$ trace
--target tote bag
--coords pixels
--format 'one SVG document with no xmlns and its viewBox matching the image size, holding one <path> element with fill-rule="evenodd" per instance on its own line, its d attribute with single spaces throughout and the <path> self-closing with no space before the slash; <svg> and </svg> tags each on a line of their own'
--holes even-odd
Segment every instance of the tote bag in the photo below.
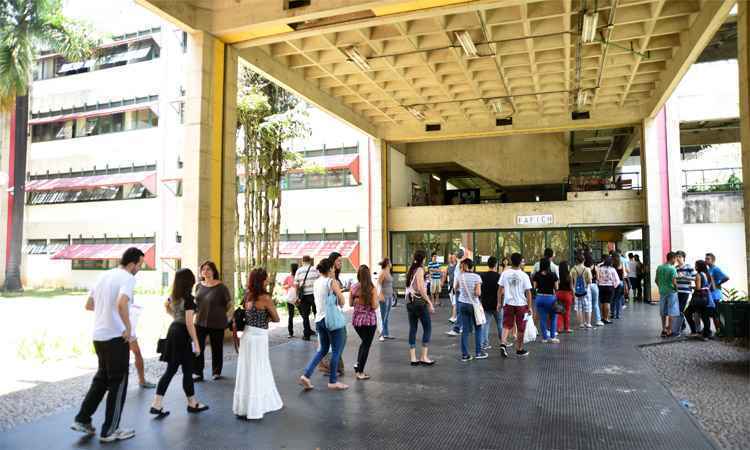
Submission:
<svg viewBox="0 0 750 450">
<path fill-rule="evenodd" d="M 331 288 L 331 282 L 329 279 L 328 290 L 328 294 L 325 303 L 325 322 L 326 328 L 330 331 L 334 331 L 345 327 L 346 323 L 345 318 L 342 312 L 338 307 L 338 298 Z"/>
<path fill-rule="evenodd" d="M 481 304 L 469 291 L 466 286 L 464 278 L 465 275 L 462 273 L 460 278 L 462 289 L 463 287 L 464 291 L 468 298 L 472 299 L 472 303 L 474 314 L 475 322 L 477 326 L 481 326 L 486 324 L 486 317 L 483 308 Z"/>
</svg>

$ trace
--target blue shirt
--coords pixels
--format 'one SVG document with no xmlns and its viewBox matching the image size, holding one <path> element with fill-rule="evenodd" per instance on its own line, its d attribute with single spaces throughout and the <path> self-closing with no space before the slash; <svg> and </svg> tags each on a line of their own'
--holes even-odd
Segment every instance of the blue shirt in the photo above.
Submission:
<svg viewBox="0 0 750 450">
<path fill-rule="evenodd" d="M 709 272 L 714 282 L 710 292 L 712 300 L 716 301 L 720 301 L 722 298 L 722 294 L 720 285 L 726 281 L 728 277 L 726 276 L 718 266 L 714 265 L 709 267 Z"/>
<path fill-rule="evenodd" d="M 442 277 L 442 273 L 440 272 L 441 264 L 438 262 L 429 262 L 428 265 L 428 270 L 429 268 L 431 274 L 431 278 L 434 280 L 440 280 Z"/>
</svg>

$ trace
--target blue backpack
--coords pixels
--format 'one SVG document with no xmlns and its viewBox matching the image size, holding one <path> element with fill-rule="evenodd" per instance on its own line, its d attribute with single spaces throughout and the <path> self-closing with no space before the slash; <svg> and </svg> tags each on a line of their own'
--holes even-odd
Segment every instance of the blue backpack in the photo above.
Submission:
<svg viewBox="0 0 750 450">
<path fill-rule="evenodd" d="M 575 296 L 578 297 L 583 297 L 587 295 L 587 292 L 584 280 L 583 274 L 578 274 L 576 278 L 575 285 Z"/>
</svg>

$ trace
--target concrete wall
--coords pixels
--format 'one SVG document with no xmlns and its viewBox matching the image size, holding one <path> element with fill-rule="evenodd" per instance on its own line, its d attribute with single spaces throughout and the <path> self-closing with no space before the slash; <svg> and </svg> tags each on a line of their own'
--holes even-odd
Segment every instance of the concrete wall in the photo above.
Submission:
<svg viewBox="0 0 750 450">
<path fill-rule="evenodd" d="M 26 270 L 23 281 L 26 288 L 32 288 L 47 287 L 73 289 L 71 288 L 86 289 L 93 288 L 96 282 L 104 271 L 96 270 L 71 270 L 71 260 L 50 260 L 47 255 L 23 255 L 23 267 L 31 268 Z M 153 270 L 142 270 L 136 276 L 136 289 L 153 291 L 161 288 L 161 271 Z"/>
<path fill-rule="evenodd" d="M 518 186 L 540 184 L 555 184 L 564 182 L 569 175 L 568 144 L 564 133 L 505 136 L 489 138 L 407 144 L 407 154 L 406 163 L 413 167 L 456 164 L 473 173 L 503 186 Z"/>
<path fill-rule="evenodd" d="M 389 148 L 389 167 L 390 189 L 390 207 L 405 207 L 411 203 L 412 182 L 423 186 L 423 177 L 417 172 L 407 165 L 407 160 L 404 154 L 392 148 Z"/>
<path fill-rule="evenodd" d="M 745 266 L 746 262 L 745 255 L 745 231 L 743 222 L 737 223 L 716 223 L 686 224 L 683 229 L 685 250 L 688 260 L 692 263 L 698 259 L 703 259 L 706 252 L 714 253 L 717 258 L 717 265 L 730 277 L 730 281 L 724 286 L 728 288 L 735 288 L 746 292 L 748 284 Z"/>
<path fill-rule="evenodd" d="M 684 206 L 683 211 L 685 224 L 734 223 L 742 224 L 744 222 L 743 211 L 743 197 L 742 192 L 715 193 L 691 193 L 683 196 Z"/>
<path fill-rule="evenodd" d="M 517 216 L 551 214 L 553 218 L 553 223 L 545 226 L 534 225 L 527 228 L 550 228 L 570 226 L 622 225 L 629 224 L 638 225 L 644 223 L 643 210 L 643 202 L 641 198 L 618 199 L 583 199 L 575 201 L 494 204 L 433 206 L 390 208 L 389 213 L 389 231 L 413 231 L 489 229 L 519 229 L 524 227 L 517 224 Z"/>
</svg>

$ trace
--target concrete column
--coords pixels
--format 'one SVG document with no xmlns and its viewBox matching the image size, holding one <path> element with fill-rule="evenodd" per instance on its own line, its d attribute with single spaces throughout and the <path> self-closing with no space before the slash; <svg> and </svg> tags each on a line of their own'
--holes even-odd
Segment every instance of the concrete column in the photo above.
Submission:
<svg viewBox="0 0 750 450">
<path fill-rule="evenodd" d="M 381 261 L 384 255 L 383 250 L 383 205 L 382 201 L 384 180 L 382 176 L 382 148 L 380 140 L 368 137 L 367 144 L 367 171 L 366 176 L 368 201 L 367 231 L 366 240 L 361 239 L 360 244 L 361 253 L 360 258 L 362 264 L 368 264 L 373 271 L 379 271 L 377 263 Z M 360 169 L 364 166 L 360 163 Z M 366 250 L 361 250 L 366 246 Z"/>
<path fill-rule="evenodd" d="M 389 225 L 388 215 L 391 202 L 390 149 L 386 141 L 381 139 L 376 141 L 378 142 L 380 158 L 381 162 L 380 167 L 380 175 L 381 183 L 380 187 L 381 219 L 381 247 L 383 257 L 391 257 L 390 252 Z"/>
<path fill-rule="evenodd" d="M 745 239 L 747 276 L 748 284 L 745 291 L 750 292 L 750 4 L 741 0 L 738 4 L 738 55 L 739 77 L 740 109 L 740 128 L 742 155 L 743 179 L 744 209 Z"/>
<path fill-rule="evenodd" d="M 236 206 L 235 165 L 235 125 L 237 66 L 237 55 L 235 51 L 207 33 L 199 32 L 190 35 L 186 97 L 185 139 L 183 177 L 183 266 L 197 271 L 199 262 L 209 259 L 216 263 L 225 281 L 232 287 L 234 268 L 234 232 L 236 225 L 234 210 Z"/>
<path fill-rule="evenodd" d="M 671 239 L 671 250 L 684 249 L 684 235 L 683 231 L 684 223 L 684 204 L 682 194 L 682 171 L 680 137 L 680 118 L 677 97 L 672 95 L 664 107 L 666 115 L 666 140 L 667 172 L 668 182 L 670 235 Z M 696 258 L 700 255 L 691 255 L 690 258 Z"/>
</svg>

